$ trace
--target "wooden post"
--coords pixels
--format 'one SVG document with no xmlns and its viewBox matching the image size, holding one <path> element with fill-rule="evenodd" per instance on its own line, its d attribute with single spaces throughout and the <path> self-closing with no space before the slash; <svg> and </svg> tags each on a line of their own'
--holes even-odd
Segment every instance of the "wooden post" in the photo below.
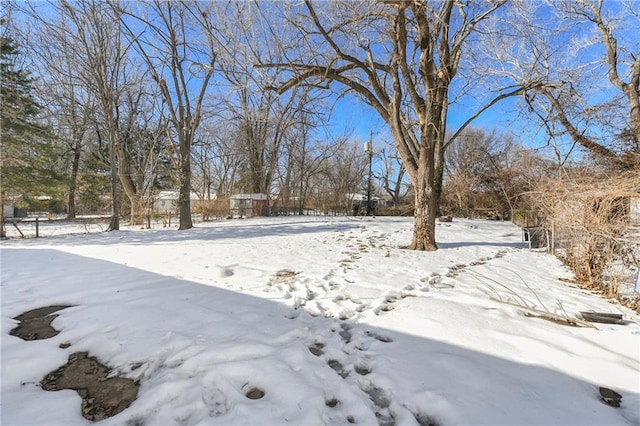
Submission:
<svg viewBox="0 0 640 426">
<path fill-rule="evenodd" d="M 20 234 L 21 236 L 21 238 L 25 238 L 23 233 L 22 232 L 19 228 L 17 222 L 18 221 L 14 219 L 13 221 L 13 225 Z"/>
<path fill-rule="evenodd" d="M 36 225 L 36 238 L 40 237 L 39 236 L 39 219 L 37 216 L 35 221 Z"/>
</svg>

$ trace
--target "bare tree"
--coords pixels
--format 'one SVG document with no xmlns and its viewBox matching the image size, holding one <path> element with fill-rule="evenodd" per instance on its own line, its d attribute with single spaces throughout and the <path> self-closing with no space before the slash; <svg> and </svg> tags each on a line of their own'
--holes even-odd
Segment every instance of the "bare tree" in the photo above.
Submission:
<svg viewBox="0 0 640 426">
<path fill-rule="evenodd" d="M 292 207 L 292 201 L 297 201 L 296 206 L 299 215 L 303 215 L 311 195 L 318 194 L 320 181 L 326 175 L 329 162 L 334 155 L 334 148 L 331 143 L 314 136 L 316 124 L 310 115 L 305 114 L 302 120 L 294 125 L 290 133 L 285 149 L 281 173 L 279 196 L 285 206 Z M 320 117 L 315 113 L 313 117 Z M 319 201 L 316 196 L 315 203 Z"/>
<path fill-rule="evenodd" d="M 217 190 L 217 194 L 225 196 L 231 196 L 235 191 L 238 184 L 239 176 L 239 171 L 242 161 L 242 157 L 235 142 L 233 130 L 230 123 L 225 121 L 217 124 L 216 129 L 215 147 L 217 154 L 212 168 L 213 176 Z"/>
<path fill-rule="evenodd" d="M 65 24 L 60 27 L 64 36 L 72 40 L 75 32 L 76 44 L 83 62 L 84 76 L 89 86 L 95 91 L 109 142 L 111 156 L 112 200 L 112 217 L 108 230 L 119 230 L 118 180 L 120 168 L 117 161 L 125 156 L 118 157 L 118 152 L 122 150 L 120 123 L 120 100 L 125 62 L 125 48 L 121 41 L 119 26 L 114 24 L 113 16 L 109 10 L 92 0 L 85 1 L 72 3 L 65 1 L 60 3 L 57 10 L 60 16 L 65 20 Z"/>
<path fill-rule="evenodd" d="M 75 198 L 74 194 L 80 158 L 83 147 L 83 137 L 89 128 L 98 123 L 101 133 L 109 140 L 112 187 L 112 216 L 109 230 L 118 230 L 120 210 L 118 193 L 121 186 L 129 202 L 131 223 L 141 223 L 145 192 L 152 174 L 149 169 L 155 164 L 153 159 L 158 150 L 150 140 L 158 141 L 157 137 L 151 135 L 161 123 L 151 121 L 154 94 L 147 89 L 145 73 L 141 72 L 122 37 L 119 19 L 120 10 L 105 3 L 92 0 L 82 0 L 74 2 L 63 1 L 51 4 L 46 14 L 39 13 L 39 3 L 25 5 L 22 9 L 34 24 L 32 42 L 32 57 L 48 71 L 45 76 L 49 89 L 50 106 L 56 110 L 62 130 L 69 127 L 73 158 L 69 196 L 69 214 L 73 215 Z"/>
<path fill-rule="evenodd" d="M 198 196 L 201 201 L 210 201 L 215 194 L 213 175 L 212 169 L 218 154 L 216 148 L 215 137 L 211 132 L 207 131 L 202 128 L 192 147 L 192 164 L 194 165 L 192 186 L 193 190 Z"/>
<path fill-rule="evenodd" d="M 637 167 L 640 162 L 640 43 L 637 35 L 640 30 L 640 17 L 637 12 L 637 2 L 607 2 L 603 0 L 562 1 L 518 2 L 495 34 L 508 33 L 510 37 L 495 38 L 481 50 L 490 54 L 482 58 L 480 72 L 494 73 L 519 84 L 534 81 L 540 83 L 531 86 L 522 99 L 527 112 L 539 122 L 553 144 L 568 138 L 573 144 L 567 153 L 555 147 L 562 164 L 576 145 L 595 158 L 621 169 Z"/>
<path fill-rule="evenodd" d="M 245 161 L 243 185 L 248 192 L 259 193 L 269 193 L 278 171 L 278 163 L 283 145 L 286 139 L 288 129 L 292 124 L 298 111 L 295 107 L 296 97 L 290 97 L 284 103 L 273 93 L 260 91 L 254 86 L 253 90 L 244 86 L 238 90 L 239 98 L 239 104 L 233 104 L 234 99 L 230 99 L 229 110 L 236 112 L 233 121 L 237 124 L 238 148 L 244 155 Z"/>
<path fill-rule="evenodd" d="M 112 200 L 112 217 L 108 230 L 119 230 L 119 210 L 117 190 L 118 186 L 118 166 L 116 162 L 117 152 L 121 143 L 119 124 L 120 91 L 123 83 L 122 76 L 122 69 L 124 62 L 123 48 L 120 42 L 118 26 L 113 26 L 112 16 L 95 2 L 87 1 L 72 3 L 63 1 L 52 5 L 49 18 L 39 12 L 37 5 L 26 5 L 23 10 L 38 27 L 38 32 L 49 40 L 54 40 L 65 61 L 49 69 L 53 72 L 62 71 L 58 78 L 65 79 L 65 73 L 71 73 L 70 78 L 80 81 L 82 86 L 95 95 L 100 117 L 104 125 L 109 143 L 111 155 Z M 77 108 L 71 111 L 74 128 L 72 139 L 77 155 L 81 148 L 80 129 L 78 125 Z M 48 52 L 44 51 L 41 56 L 47 61 L 55 59 L 46 57 Z M 71 67 L 67 71 L 64 62 Z"/>
<path fill-rule="evenodd" d="M 504 5 L 504 0 L 489 2 L 424 1 L 332 2 L 317 9 L 311 0 L 305 0 L 304 6 L 288 4 L 284 11 L 294 34 L 277 41 L 286 50 L 289 60 L 275 63 L 265 60 L 261 66 L 288 70 L 294 76 L 273 87 L 280 93 L 301 85 L 330 88 L 332 83 L 337 83 L 372 107 L 389 126 L 397 148 L 413 186 L 415 210 L 413 238 L 409 248 L 419 250 L 436 250 L 435 224 L 442 187 L 444 150 L 451 141 L 445 140 L 451 91 L 460 67 L 461 60 L 472 39 L 480 35 L 475 29 Z M 523 87 L 518 86 L 500 92 L 474 114 L 461 127 L 466 127 L 474 118 L 501 99 L 523 93 Z"/>
<path fill-rule="evenodd" d="M 444 185 L 445 191 L 455 202 L 455 214 L 467 216 L 471 215 L 472 209 L 476 203 L 474 199 L 474 195 L 478 190 L 478 183 L 475 173 L 478 169 L 477 164 L 481 163 L 489 149 L 486 142 L 490 142 L 491 135 L 486 135 L 483 131 L 476 129 L 468 129 L 450 146 L 445 155 L 445 172 Z"/>
<path fill-rule="evenodd" d="M 241 180 L 240 185 L 243 190 L 256 193 L 270 193 L 277 178 L 280 158 L 291 133 L 291 128 L 306 120 L 312 101 L 308 90 L 291 90 L 284 96 L 279 96 L 272 91 L 265 91 L 264 87 L 272 84 L 277 80 L 279 71 L 271 72 L 256 69 L 254 65 L 260 57 L 268 57 L 275 61 L 279 59 L 282 52 L 265 42 L 257 28 L 263 23 L 257 18 L 256 9 L 249 2 L 223 3 L 216 4 L 218 14 L 227 18 L 221 21 L 219 31 L 212 35 L 221 47 L 218 63 L 220 70 L 221 82 L 218 95 L 222 100 L 224 111 L 219 114 L 236 125 L 238 151 L 243 154 L 245 160 L 241 169 Z"/>
<path fill-rule="evenodd" d="M 84 85 L 77 66 L 77 62 L 68 48 L 70 40 L 60 40 L 57 36 L 65 36 L 59 33 L 53 35 L 51 31 L 34 31 L 33 26 L 26 26 L 22 29 L 25 43 L 29 50 L 30 58 L 34 68 L 48 70 L 41 77 L 36 89 L 44 107 L 47 111 L 47 117 L 53 128 L 53 132 L 62 145 L 62 157 L 67 161 L 64 167 L 68 170 L 67 187 L 67 219 L 76 218 L 76 207 L 78 180 L 82 156 L 85 150 L 87 136 L 96 120 L 96 101 L 91 91 Z"/>
<path fill-rule="evenodd" d="M 398 155 L 394 145 L 387 146 L 379 153 L 382 160 L 382 169 L 380 177 L 382 187 L 391 198 L 394 205 L 397 206 L 401 204 L 408 195 L 411 189 L 411 185 L 406 182 L 406 170 L 401 159 Z"/>
<path fill-rule="evenodd" d="M 205 98 L 210 81 L 213 75 L 217 54 L 217 47 L 211 35 L 215 32 L 212 11 L 196 2 L 164 2 L 159 0 L 136 4 L 142 8 L 123 13 L 121 21 L 131 42 L 136 46 L 137 53 L 146 61 L 148 71 L 159 89 L 168 123 L 167 136 L 173 147 L 172 151 L 179 182 L 179 230 L 192 229 L 191 207 L 190 203 L 191 191 L 191 164 L 192 146 L 203 118 Z"/>
<path fill-rule="evenodd" d="M 324 175 L 331 197 L 331 206 L 339 209 L 345 212 L 351 212 L 352 205 L 354 201 L 354 196 L 359 193 L 364 186 L 365 179 L 368 162 L 361 143 L 357 141 L 350 140 L 346 137 L 341 137 L 332 143 L 333 147 L 333 156 L 327 162 Z"/>
<path fill-rule="evenodd" d="M 603 59 L 609 82 L 624 95 L 628 104 L 627 109 L 629 116 L 627 128 L 623 129 L 622 137 L 630 139 L 633 145 L 633 149 L 613 157 L 611 151 L 602 150 L 603 146 L 596 143 L 592 140 L 584 140 L 581 132 L 569 122 L 562 106 L 556 97 L 548 90 L 542 92 L 550 101 L 557 113 L 557 118 L 563 125 L 575 141 L 610 159 L 618 165 L 627 167 L 640 164 L 640 44 L 637 35 L 640 30 L 640 18 L 637 14 L 626 22 L 631 27 L 616 27 L 625 21 L 618 21 L 615 17 L 608 16 L 603 12 L 604 0 L 585 0 L 578 2 L 565 2 L 560 4 L 560 9 L 565 16 L 576 21 L 588 23 L 596 28 L 600 42 L 607 54 Z M 620 44 L 623 36 L 620 32 L 625 32 L 629 37 L 629 30 L 632 33 L 627 45 Z M 630 11 L 634 8 L 634 4 L 628 4 Z"/>
<path fill-rule="evenodd" d="M 549 174 L 548 162 L 533 150 L 525 148 L 511 133 L 488 132 L 482 129 L 467 128 L 446 153 L 446 167 L 444 185 L 450 209 L 457 214 L 473 216 L 477 209 L 488 210 L 501 215 L 508 213 L 509 217 L 513 217 L 515 212 L 520 206 L 520 201 L 537 183 L 541 179 Z"/>
</svg>

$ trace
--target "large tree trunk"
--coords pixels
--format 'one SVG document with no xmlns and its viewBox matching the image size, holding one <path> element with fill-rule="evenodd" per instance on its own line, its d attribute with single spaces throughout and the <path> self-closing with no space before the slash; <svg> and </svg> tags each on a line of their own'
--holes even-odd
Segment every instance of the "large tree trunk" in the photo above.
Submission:
<svg viewBox="0 0 640 426">
<path fill-rule="evenodd" d="M 144 203 L 143 203 L 141 191 L 139 191 L 134 178 L 134 173 L 131 166 L 130 158 L 124 147 L 124 142 L 119 142 L 117 152 L 118 176 L 125 194 L 129 200 L 130 204 L 130 225 L 142 225 L 145 214 L 144 216 Z"/>
<path fill-rule="evenodd" d="M 146 212 L 145 205 L 143 198 L 140 193 L 136 193 L 133 197 L 129 197 L 130 203 L 130 225 L 142 225 L 146 216 Z"/>
<path fill-rule="evenodd" d="M 408 248 L 414 250 L 432 251 L 437 250 L 437 246 L 435 236 L 435 224 L 438 202 L 432 193 L 432 189 L 425 185 L 419 187 L 415 187 L 414 225 L 412 243 Z"/>
<path fill-rule="evenodd" d="M 422 134 L 422 142 L 419 157 L 419 167 L 413 179 L 415 195 L 413 240 L 409 248 L 415 250 L 419 250 L 432 251 L 437 250 L 437 246 L 435 236 L 435 226 L 436 216 L 439 208 L 440 192 L 438 189 L 441 184 L 436 177 L 435 145 L 437 143 L 431 130 L 433 127 L 433 123 L 426 122 L 421 128 Z"/>
<path fill-rule="evenodd" d="M 193 227 L 190 202 L 191 188 L 191 147 L 189 141 L 181 141 L 180 146 L 181 155 L 180 172 L 180 183 L 179 206 L 179 212 L 180 216 L 179 221 L 179 230 L 185 230 Z"/>
<path fill-rule="evenodd" d="M 0 190 L 0 238 L 6 238 L 6 231 L 4 217 L 4 191 Z"/>
<path fill-rule="evenodd" d="M 633 138 L 637 146 L 640 147 L 640 96 L 638 92 L 638 81 L 639 77 L 636 77 L 636 81 L 631 84 L 626 84 L 623 89 L 629 101 L 630 109 L 630 118 L 632 138 Z M 637 155 L 640 155 L 639 151 Z"/>
<path fill-rule="evenodd" d="M 68 204 L 67 213 L 67 219 L 74 219 L 76 216 L 76 196 L 77 182 L 81 152 L 81 147 L 80 142 L 76 140 L 74 144 L 74 153 L 71 174 L 69 184 Z"/>
<path fill-rule="evenodd" d="M 111 140 L 110 156 L 111 170 L 111 186 L 112 208 L 112 214 L 109 225 L 106 231 L 115 231 L 119 230 L 119 204 L 117 187 L 118 185 L 118 176 L 116 159 L 115 152 L 114 142 L 115 141 Z"/>
</svg>

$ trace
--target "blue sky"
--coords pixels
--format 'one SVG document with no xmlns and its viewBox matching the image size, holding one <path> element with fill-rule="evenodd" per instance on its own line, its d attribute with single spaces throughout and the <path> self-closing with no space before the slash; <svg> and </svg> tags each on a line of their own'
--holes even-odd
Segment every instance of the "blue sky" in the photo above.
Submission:
<svg viewBox="0 0 640 426">
<path fill-rule="evenodd" d="M 337 101 L 334 107 L 329 132 L 336 137 L 350 132 L 352 139 L 363 142 L 369 139 L 372 131 L 374 135 L 374 144 L 379 147 L 383 146 L 385 140 L 391 141 L 390 132 L 387 125 L 380 118 L 373 108 L 351 95 L 347 95 Z M 475 120 L 472 126 L 500 132 L 511 132 L 518 136 L 525 145 L 532 148 L 538 148 L 544 146 L 547 139 L 546 135 L 539 133 L 539 126 L 518 116 L 519 112 L 516 107 L 516 99 L 507 99 L 496 105 Z M 463 100 L 462 105 L 451 105 L 449 113 L 449 120 L 448 129 L 451 133 L 475 111 L 471 108 L 472 101 L 467 102 Z M 595 46 L 584 50 L 584 57 L 592 60 L 602 54 L 602 47 Z M 628 32 L 638 25 L 637 19 L 631 17 L 629 22 L 625 22 L 622 30 Z M 610 0 L 605 2 L 605 9 L 618 9 L 620 3 L 616 1 Z M 540 19 L 553 23 L 549 10 L 543 10 Z M 580 31 L 584 30 L 585 26 L 575 26 L 575 35 L 580 35 Z M 46 3 L 38 5 L 47 9 Z M 469 109 L 464 108 L 464 104 L 469 105 Z"/>
<path fill-rule="evenodd" d="M 352 131 L 352 137 L 361 141 L 369 140 L 371 130 L 374 134 L 374 143 L 378 146 L 382 146 L 384 140 L 391 140 L 391 135 L 387 124 L 383 121 L 372 107 L 351 95 L 347 95 L 336 102 L 330 124 L 333 134 L 343 134 L 347 131 Z M 473 122 L 472 126 L 490 130 L 522 132 L 513 123 L 518 113 L 514 104 L 515 99 L 505 99 L 481 115 Z M 474 112 L 469 109 L 454 105 L 450 108 L 448 128 L 450 132 L 456 131 Z"/>
</svg>

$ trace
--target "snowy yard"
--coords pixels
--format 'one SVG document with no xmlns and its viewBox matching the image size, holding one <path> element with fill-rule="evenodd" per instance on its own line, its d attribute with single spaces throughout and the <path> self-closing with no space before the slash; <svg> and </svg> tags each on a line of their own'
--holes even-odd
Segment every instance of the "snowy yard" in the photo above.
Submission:
<svg viewBox="0 0 640 426">
<path fill-rule="evenodd" d="M 106 425 L 378 425 L 640 425 L 640 316 L 570 283 L 571 273 L 552 256 L 523 249 L 519 228 L 509 223 L 460 220 L 438 226 L 440 250 L 430 253 L 401 250 L 411 239 L 412 218 L 342 218 L 288 217 L 239 220 L 200 224 L 190 231 L 129 229 L 120 232 L 3 241 L 1 250 L 2 340 L 2 425 L 55 425 L 92 424 L 81 415 L 81 397 L 74 390 L 44 391 L 39 383 L 49 373 L 65 364 L 71 354 L 86 352 L 114 370 L 111 375 L 135 379 L 140 385 L 136 399 L 126 410 L 101 422 Z M 61 333 L 48 339 L 25 341 L 8 333 L 19 324 L 15 318 L 26 311 L 53 305 L 71 305 L 58 311 L 51 325 Z M 596 328 L 567 326 L 531 316 L 542 312 L 578 318 L 580 310 L 624 314 L 625 325 L 595 324 Z M 600 402 L 600 386 L 616 390 L 623 398 L 619 409 Z"/>
</svg>

